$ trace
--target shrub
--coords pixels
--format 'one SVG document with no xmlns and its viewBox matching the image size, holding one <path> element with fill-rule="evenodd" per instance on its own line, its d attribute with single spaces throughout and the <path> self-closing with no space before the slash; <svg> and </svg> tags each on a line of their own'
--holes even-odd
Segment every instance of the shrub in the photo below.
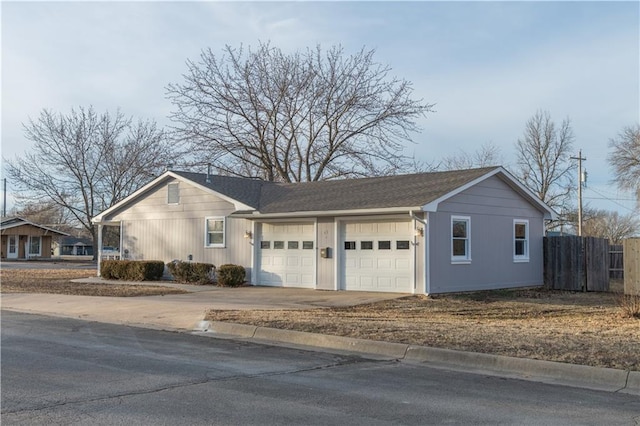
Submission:
<svg viewBox="0 0 640 426">
<path fill-rule="evenodd" d="M 166 265 L 176 281 L 183 283 L 206 284 L 210 284 L 212 281 L 212 272 L 215 272 L 215 267 L 213 264 L 205 263 L 197 263 L 177 261 L 167 263 Z"/>
<path fill-rule="evenodd" d="M 160 261 L 141 261 L 119 260 L 102 260 L 100 271 L 102 277 L 106 279 L 136 281 L 156 281 L 161 279 L 164 271 L 164 263 Z"/>
<path fill-rule="evenodd" d="M 622 311 L 622 315 L 626 317 L 632 318 L 636 318 L 640 319 L 640 294 L 621 294 L 619 298 L 619 305 Z"/>
<path fill-rule="evenodd" d="M 220 286 L 235 287 L 241 286 L 245 282 L 246 272 L 243 266 L 231 264 L 225 264 L 220 266 L 217 270 L 217 281 Z"/>
</svg>

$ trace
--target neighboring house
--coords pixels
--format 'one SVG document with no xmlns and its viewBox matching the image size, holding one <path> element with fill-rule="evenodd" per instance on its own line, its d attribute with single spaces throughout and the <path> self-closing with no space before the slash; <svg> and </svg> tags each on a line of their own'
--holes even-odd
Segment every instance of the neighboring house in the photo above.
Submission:
<svg viewBox="0 0 640 426">
<path fill-rule="evenodd" d="M 54 238 L 68 236 L 68 234 L 42 225 L 36 224 L 24 219 L 17 217 L 3 218 L 0 223 L 1 243 L 1 259 L 8 259 L 50 258 L 52 253 L 52 242 Z"/>
<path fill-rule="evenodd" d="M 67 237 L 59 239 L 58 243 L 54 243 L 54 255 L 59 256 L 93 256 L 93 244 L 91 239 L 87 238 Z"/>
<path fill-rule="evenodd" d="M 176 259 L 220 264 L 233 263 L 245 266 L 250 284 L 330 290 L 380 291 L 425 294 L 541 285 L 543 281 L 543 240 L 545 220 L 555 219 L 555 213 L 501 166 L 467 170 L 289 184 L 259 181 L 252 179 L 169 171 L 93 219 L 98 226 L 121 226 L 120 248 L 123 258 L 170 261 Z"/>
</svg>

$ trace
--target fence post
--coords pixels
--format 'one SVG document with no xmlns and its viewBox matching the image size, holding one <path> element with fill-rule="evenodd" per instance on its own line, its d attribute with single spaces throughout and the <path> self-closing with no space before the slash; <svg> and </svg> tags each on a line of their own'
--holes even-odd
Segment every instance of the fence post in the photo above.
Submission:
<svg viewBox="0 0 640 426">
<path fill-rule="evenodd" d="M 624 286 L 624 293 L 630 295 L 640 295 L 640 238 L 630 238 L 623 241 Z"/>
</svg>

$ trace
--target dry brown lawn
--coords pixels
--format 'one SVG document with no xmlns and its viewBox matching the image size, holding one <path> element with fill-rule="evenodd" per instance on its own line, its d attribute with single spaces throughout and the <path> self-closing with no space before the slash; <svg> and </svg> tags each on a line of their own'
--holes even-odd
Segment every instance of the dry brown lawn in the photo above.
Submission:
<svg viewBox="0 0 640 426">
<path fill-rule="evenodd" d="M 270 327 L 384 341 L 404 343 L 518 357 L 622 369 L 640 370 L 640 319 L 624 316 L 619 305 L 619 296 L 609 293 L 573 293 L 539 290 L 520 290 L 516 291 L 497 291 L 435 297 L 413 296 L 371 304 L 342 308 L 325 308 L 302 311 L 289 310 L 275 311 L 210 311 L 207 316 L 209 320 L 226 321 Z"/>
<path fill-rule="evenodd" d="M 160 286 L 146 285 L 102 284 L 98 283 L 79 283 L 69 282 L 73 279 L 86 278 L 92 275 L 92 271 L 82 270 L 54 269 L 29 270 L 21 269 L 19 270 L 0 270 L 0 292 L 5 293 L 45 293 L 75 295 L 125 297 L 176 294 L 189 293 L 184 290 Z"/>
<path fill-rule="evenodd" d="M 620 296 L 610 293 L 575 293 L 539 290 L 513 290 L 432 297 L 412 296 L 354 307 L 269 311 L 209 311 L 206 319 L 385 341 L 422 345 L 486 353 L 640 371 L 640 319 L 624 316 L 620 304 Z M 183 290 L 153 285 L 92 284 L 72 283 L 71 279 L 88 277 L 92 272 L 84 270 L 0 270 L 0 289 L 2 293 L 21 292 L 123 297 L 187 293 Z"/>
</svg>

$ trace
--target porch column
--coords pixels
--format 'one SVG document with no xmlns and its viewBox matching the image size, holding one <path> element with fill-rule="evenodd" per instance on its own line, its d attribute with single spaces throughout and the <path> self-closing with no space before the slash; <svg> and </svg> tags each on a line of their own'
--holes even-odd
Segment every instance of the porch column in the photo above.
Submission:
<svg viewBox="0 0 640 426">
<path fill-rule="evenodd" d="M 102 248 L 103 226 L 102 224 L 98 224 L 98 235 L 97 256 L 97 276 L 99 277 L 101 276 L 100 272 L 101 268 Z"/>
</svg>

